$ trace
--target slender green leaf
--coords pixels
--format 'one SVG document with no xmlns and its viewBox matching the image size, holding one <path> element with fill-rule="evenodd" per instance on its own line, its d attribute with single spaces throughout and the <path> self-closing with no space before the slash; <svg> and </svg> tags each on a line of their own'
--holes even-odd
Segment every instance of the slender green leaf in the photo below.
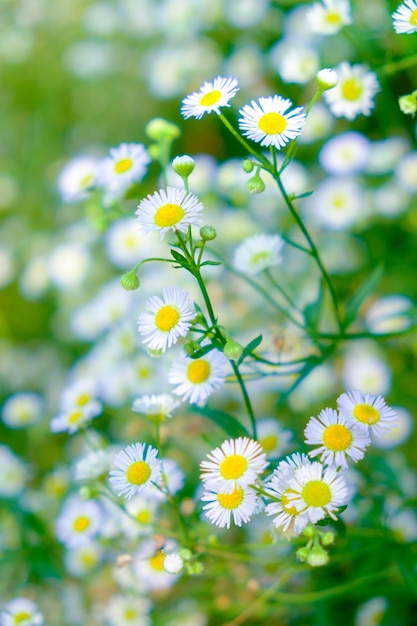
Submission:
<svg viewBox="0 0 417 626">
<path fill-rule="evenodd" d="M 261 344 L 263 338 L 262 335 L 258 335 L 258 336 L 249 342 L 243 349 L 243 350 L 242 354 L 237 363 L 237 365 L 240 365 L 247 356 Z"/>
<path fill-rule="evenodd" d="M 238 419 L 220 410 L 205 407 L 193 409 L 194 411 L 211 420 L 228 435 L 234 438 L 242 436 L 250 437 L 250 435 L 246 429 L 238 420 Z"/>
<path fill-rule="evenodd" d="M 309 328 L 316 329 L 320 320 L 322 310 L 324 294 L 323 284 L 320 283 L 319 291 L 316 299 L 305 307 L 304 312 L 304 316 L 306 323 Z"/>
<path fill-rule="evenodd" d="M 355 318 L 360 307 L 366 298 L 375 290 L 383 275 L 383 268 L 380 264 L 371 272 L 352 296 L 347 302 L 345 308 L 344 321 L 343 325 L 345 329 L 350 325 Z"/>
</svg>

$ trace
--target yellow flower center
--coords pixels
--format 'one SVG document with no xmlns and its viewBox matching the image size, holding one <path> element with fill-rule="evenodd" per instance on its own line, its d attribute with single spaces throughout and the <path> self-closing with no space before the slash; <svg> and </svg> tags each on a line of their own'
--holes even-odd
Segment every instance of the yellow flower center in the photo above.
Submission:
<svg viewBox="0 0 417 626">
<path fill-rule="evenodd" d="M 184 209 L 180 206 L 175 204 L 168 203 L 158 208 L 155 214 L 154 219 L 155 224 L 160 228 L 164 228 L 172 226 L 178 223 L 183 217 L 185 213 Z"/>
<path fill-rule="evenodd" d="M 340 16 L 338 13 L 334 12 L 328 12 L 325 17 L 325 21 L 331 24 L 337 25 L 342 23 L 341 20 Z"/>
<path fill-rule="evenodd" d="M 165 559 L 165 555 L 163 552 L 159 551 L 151 558 L 150 558 L 149 562 L 151 566 L 154 570 L 161 571 L 163 571 L 163 564 Z"/>
<path fill-rule="evenodd" d="M 78 398 L 78 402 L 76 403 L 80 406 L 85 406 L 91 399 L 90 395 L 89 395 L 85 393 L 83 394 L 81 394 Z"/>
<path fill-rule="evenodd" d="M 299 515 L 299 511 L 298 513 L 296 506 L 292 506 L 292 501 L 287 494 L 291 494 L 295 493 L 293 489 L 288 488 L 284 493 L 282 497 L 281 503 L 283 508 L 286 513 L 292 516 L 293 516 Z"/>
<path fill-rule="evenodd" d="M 132 235 L 127 235 L 124 240 L 124 245 L 128 248 L 133 248 L 135 247 L 137 243 L 137 238 Z"/>
<path fill-rule="evenodd" d="M 343 98 L 350 101 L 355 101 L 359 99 L 363 92 L 363 87 L 359 80 L 354 78 L 351 78 L 346 80 L 343 84 L 341 89 Z"/>
<path fill-rule="evenodd" d="M 81 411 L 75 411 L 71 413 L 68 418 L 68 423 L 71 424 L 75 424 L 81 419 L 83 415 Z"/>
<path fill-rule="evenodd" d="M 88 174 L 82 178 L 79 182 L 80 189 L 85 189 L 92 185 L 94 181 L 94 178 L 92 174 Z"/>
<path fill-rule="evenodd" d="M 411 25 L 416 26 L 417 24 L 417 9 L 416 9 L 414 10 L 413 10 L 410 16 L 410 17 L 409 21 Z"/>
<path fill-rule="evenodd" d="M 353 413 L 356 419 L 360 422 L 364 424 L 373 425 L 377 423 L 380 419 L 380 414 L 378 410 L 374 407 L 370 405 L 366 404 L 361 404 L 354 407 Z"/>
<path fill-rule="evenodd" d="M 330 488 L 327 484 L 320 480 L 312 480 L 307 483 L 303 488 L 302 492 L 302 496 L 307 506 L 316 507 L 322 507 L 328 505 L 332 498 L 332 496 Z"/>
<path fill-rule="evenodd" d="M 80 516 L 74 520 L 73 527 L 76 532 L 82 532 L 86 530 L 90 525 L 90 519 L 86 516 Z"/>
<path fill-rule="evenodd" d="M 211 370 L 210 365 L 206 360 L 202 359 L 198 359 L 193 361 L 188 367 L 187 372 L 187 377 L 189 381 L 195 384 L 199 384 L 206 381 L 210 375 Z"/>
<path fill-rule="evenodd" d="M 287 122 L 286 118 L 282 115 L 275 112 L 270 112 L 265 114 L 259 119 L 258 124 L 259 128 L 267 135 L 273 135 L 282 133 L 287 127 Z"/>
<path fill-rule="evenodd" d="M 252 263 L 256 264 L 270 257 L 270 254 L 267 252 L 262 251 L 252 255 L 251 260 Z"/>
<path fill-rule="evenodd" d="M 16 625 L 31 619 L 31 615 L 29 613 L 25 612 L 21 612 L 14 615 L 14 622 Z"/>
<path fill-rule="evenodd" d="M 151 474 L 151 470 L 148 464 L 144 461 L 136 461 L 131 464 L 128 469 L 126 475 L 127 481 L 132 484 L 137 485 L 143 485 L 149 478 Z"/>
<path fill-rule="evenodd" d="M 147 510 L 142 510 L 144 511 L 140 511 L 136 516 L 136 519 L 139 523 L 144 524 L 149 524 L 151 520 L 150 512 Z"/>
<path fill-rule="evenodd" d="M 83 564 L 87 567 L 91 567 L 95 565 L 97 561 L 97 559 L 95 555 L 91 553 L 85 553 L 81 555 L 81 560 Z"/>
<path fill-rule="evenodd" d="M 129 608 L 125 610 L 125 617 L 127 620 L 131 620 L 138 616 L 135 610 L 130 608 Z"/>
<path fill-rule="evenodd" d="M 165 305 L 158 311 L 155 317 L 155 324 L 158 329 L 163 332 L 168 332 L 174 328 L 177 324 L 180 318 L 180 314 L 177 309 L 170 305 Z"/>
<path fill-rule="evenodd" d="M 329 449 L 335 451 L 339 451 L 346 450 L 351 445 L 352 441 L 352 435 L 350 430 L 346 426 L 339 424 L 335 424 L 326 428 L 323 433 L 323 441 L 325 446 Z"/>
<path fill-rule="evenodd" d="M 278 444 L 278 437 L 275 435 L 268 435 L 259 441 L 264 450 L 268 453 L 272 452 L 276 447 Z"/>
<path fill-rule="evenodd" d="M 200 105 L 205 107 L 209 107 L 214 105 L 215 104 L 220 101 L 221 95 L 222 95 L 220 90 L 212 90 L 201 97 L 200 101 Z"/>
<path fill-rule="evenodd" d="M 236 480 L 242 476 L 246 470 L 248 465 L 247 461 L 243 455 L 234 454 L 225 458 L 221 463 L 219 469 L 220 473 L 223 478 L 228 480 L 232 479 Z"/>
<path fill-rule="evenodd" d="M 342 195 L 337 195 L 333 197 L 333 208 L 336 209 L 342 209 L 345 205 L 345 197 Z"/>
<path fill-rule="evenodd" d="M 218 501 L 222 507 L 229 510 L 238 508 L 242 502 L 244 497 L 244 490 L 241 488 L 236 488 L 232 493 L 228 494 L 219 493 L 217 496 Z"/>
<path fill-rule="evenodd" d="M 121 159 L 115 163 L 114 169 L 117 174 L 119 174 L 123 173 L 127 171 L 132 167 L 133 163 L 132 159 L 128 158 L 125 158 Z"/>
</svg>

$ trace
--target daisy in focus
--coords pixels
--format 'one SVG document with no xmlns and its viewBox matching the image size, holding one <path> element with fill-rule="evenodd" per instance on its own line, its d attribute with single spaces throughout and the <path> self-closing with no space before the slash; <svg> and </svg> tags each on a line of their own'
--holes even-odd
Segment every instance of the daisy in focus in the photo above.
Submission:
<svg viewBox="0 0 417 626">
<path fill-rule="evenodd" d="M 143 415 L 150 421 L 156 423 L 162 423 L 167 418 L 171 418 L 173 412 L 181 403 L 180 401 L 169 394 L 162 394 L 156 395 L 144 395 L 134 400 L 132 407 L 132 411 Z"/>
<path fill-rule="evenodd" d="M 235 251 L 233 259 L 233 264 L 236 269 L 246 274 L 254 275 L 259 273 L 266 269 L 269 269 L 280 264 L 282 260 L 281 251 L 285 241 L 278 235 L 258 234 L 247 238 Z"/>
<path fill-rule="evenodd" d="M 141 201 L 135 214 L 141 231 L 145 234 L 154 231 L 159 231 L 161 240 L 166 232 L 177 230 L 181 232 L 186 232 L 189 226 L 193 225 L 197 226 L 201 224 L 201 213 L 203 206 L 199 200 L 194 194 L 188 193 L 183 189 L 172 187 L 167 187 L 167 189 L 161 189 Z"/>
<path fill-rule="evenodd" d="M 401 34 L 411 34 L 417 32 L 417 4 L 416 0 L 405 0 L 405 2 L 399 5 L 396 11 L 392 14 L 393 22 L 393 26 L 396 33 Z"/>
<path fill-rule="evenodd" d="M 185 356 L 174 363 L 169 373 L 168 379 L 171 384 L 176 385 L 173 390 L 174 394 L 180 397 L 182 401 L 187 401 L 191 404 L 197 404 L 197 406 L 204 406 L 208 397 L 212 394 L 214 390 L 223 385 L 226 377 L 228 362 L 224 354 L 217 350 L 213 350 L 198 359 L 192 359 Z"/>
<path fill-rule="evenodd" d="M 0 620 L 1 626 L 42 626 L 44 623 L 44 619 L 36 604 L 30 600 L 25 598 L 15 598 L 4 605 L 0 614 Z"/>
<path fill-rule="evenodd" d="M 340 31 L 343 26 L 350 25 L 352 22 L 351 10 L 350 3 L 346 0 L 323 0 L 320 2 L 315 2 L 312 6 L 307 9 L 306 18 L 313 32 L 324 35 L 331 35 Z"/>
<path fill-rule="evenodd" d="M 342 62 L 335 69 L 338 76 L 338 83 L 334 88 L 324 92 L 323 96 L 333 115 L 337 117 L 344 117 L 350 120 L 354 119 L 360 114 L 369 116 L 374 106 L 373 99 L 376 93 L 380 91 L 380 87 L 375 73 L 368 71 L 366 67 L 360 64 L 352 65 L 346 62 Z"/>
<path fill-rule="evenodd" d="M 66 501 L 56 521 L 56 534 L 59 540 L 70 548 L 76 548 L 83 545 L 89 544 L 93 538 L 97 535 L 101 528 L 103 517 L 101 509 L 97 502 L 93 500 L 84 500 L 75 495 Z"/>
<path fill-rule="evenodd" d="M 351 423 L 332 409 L 326 408 L 319 414 L 318 418 L 312 417 L 307 424 L 304 432 L 306 445 L 319 445 L 319 447 L 308 454 L 311 458 L 321 454 L 321 462 L 328 465 L 335 465 L 344 468 L 348 468 L 347 457 L 350 457 L 355 463 L 364 457 L 365 449 L 370 445 L 371 441 L 368 435 L 359 425 Z"/>
<path fill-rule="evenodd" d="M 252 101 L 250 105 L 245 105 L 239 112 L 242 116 L 239 120 L 238 124 L 244 135 L 263 146 L 273 146 L 278 149 L 284 147 L 290 140 L 294 139 L 300 134 L 305 122 L 306 118 L 302 107 L 298 107 L 289 112 L 288 110 L 292 105 L 291 100 L 282 98 L 281 96 L 276 95 L 272 97 L 261 97 L 258 102 Z"/>
<path fill-rule="evenodd" d="M 190 307 L 188 292 L 177 287 L 173 286 L 163 288 L 162 293 L 162 299 L 157 296 L 153 296 L 147 300 L 146 305 L 147 312 L 140 313 L 138 321 L 138 328 L 139 334 L 143 336 L 142 342 L 147 344 L 149 349 L 165 351 L 178 341 L 178 337 L 185 337 L 190 329 L 191 323 L 195 316 L 195 314 Z"/>
<path fill-rule="evenodd" d="M 113 464 L 116 469 L 111 470 L 109 476 L 109 483 L 119 496 L 122 496 L 129 500 L 133 496 L 151 490 L 154 483 L 158 483 L 161 476 L 161 462 L 156 458 L 158 454 L 158 450 L 149 445 L 136 443 L 128 446 L 123 450 L 116 454 Z"/>
<path fill-rule="evenodd" d="M 231 77 L 225 78 L 218 76 L 211 82 L 205 82 L 197 93 L 195 92 L 187 96 L 182 102 L 181 112 L 184 118 L 195 117 L 200 120 L 204 114 L 214 111 L 218 114 L 220 113 L 220 107 L 230 107 L 229 100 L 234 97 L 239 89 L 237 80 Z"/>
<path fill-rule="evenodd" d="M 109 156 L 104 159 L 99 168 L 99 182 L 102 187 L 114 192 L 124 192 L 132 183 L 140 181 L 146 173 L 146 169 L 151 160 L 143 144 L 127 143 L 123 143 L 118 146 L 110 149 Z"/>
<path fill-rule="evenodd" d="M 253 489 L 249 488 L 235 487 L 232 492 L 216 491 L 206 491 L 201 498 L 201 500 L 209 503 L 202 507 L 206 517 L 214 524 L 220 528 L 226 527 L 229 530 L 232 516 L 235 525 L 240 526 L 244 523 L 248 522 L 255 511 L 257 507 L 257 494 Z"/>
<path fill-rule="evenodd" d="M 382 396 L 373 396 L 369 394 L 363 394 L 357 390 L 344 393 L 337 399 L 338 407 L 341 413 L 346 419 L 362 426 L 369 434 L 382 435 L 396 425 L 397 421 L 397 413 L 391 407 L 387 406 Z"/>
<path fill-rule="evenodd" d="M 208 489 L 227 493 L 231 493 L 239 488 L 245 488 L 254 483 L 258 477 L 264 470 L 268 464 L 265 454 L 261 446 L 258 442 L 246 437 L 240 437 L 237 439 L 226 440 L 219 448 L 215 448 L 207 457 L 209 461 L 202 461 L 200 465 L 202 472 L 200 477 Z"/>
</svg>

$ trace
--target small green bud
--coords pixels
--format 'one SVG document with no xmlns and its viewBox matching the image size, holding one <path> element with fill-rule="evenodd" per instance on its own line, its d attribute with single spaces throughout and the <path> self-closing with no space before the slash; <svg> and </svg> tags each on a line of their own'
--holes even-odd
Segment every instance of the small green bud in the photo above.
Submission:
<svg viewBox="0 0 417 626">
<path fill-rule="evenodd" d="M 337 74 L 335 70 L 329 68 L 325 68 L 318 71 L 316 75 L 316 79 L 318 88 L 321 92 L 329 90 L 334 88 L 338 83 L 338 78 Z"/>
<path fill-rule="evenodd" d="M 246 182 L 246 187 L 250 194 L 255 194 L 262 193 L 265 189 L 265 185 L 263 180 L 262 179 L 259 174 L 256 174 Z"/>
<path fill-rule="evenodd" d="M 80 497 L 84 500 L 89 500 L 94 497 L 94 490 L 87 486 L 84 486 L 80 488 L 79 493 Z"/>
<path fill-rule="evenodd" d="M 203 573 L 204 569 L 202 563 L 198 562 L 193 562 L 191 563 L 185 563 L 185 565 L 189 575 L 199 575 Z"/>
<path fill-rule="evenodd" d="M 308 555 L 306 560 L 309 565 L 313 567 L 318 567 L 323 566 L 327 564 L 329 560 L 329 554 L 319 545 L 315 545 L 310 551 Z"/>
<path fill-rule="evenodd" d="M 174 170 L 177 174 L 183 178 L 188 178 L 193 171 L 195 166 L 194 160 L 191 156 L 187 155 L 178 156 L 173 159 L 172 166 Z"/>
<path fill-rule="evenodd" d="M 183 347 L 184 351 L 188 356 L 192 356 L 193 355 L 195 350 L 193 341 L 188 341 L 190 342 L 185 343 Z"/>
<path fill-rule="evenodd" d="M 332 531 L 327 531 L 322 534 L 321 541 L 323 546 L 328 546 L 333 544 L 335 539 L 335 535 Z"/>
<path fill-rule="evenodd" d="M 192 559 L 193 555 L 193 553 L 187 548 L 182 548 L 178 553 L 181 558 L 185 561 Z"/>
<path fill-rule="evenodd" d="M 403 113 L 412 115 L 414 116 L 417 111 L 417 89 L 410 94 L 402 96 L 398 99 L 400 109 Z"/>
<path fill-rule="evenodd" d="M 243 352 L 243 346 L 239 343 L 229 338 L 226 343 L 223 350 L 224 354 L 228 359 L 236 361 L 240 358 Z"/>
<path fill-rule="evenodd" d="M 208 241 L 213 240 L 216 238 L 217 234 L 215 229 L 211 226 L 206 225 L 200 228 L 200 235 L 204 241 Z"/>
<path fill-rule="evenodd" d="M 136 272 L 132 270 L 124 274 L 120 278 L 120 283 L 124 289 L 129 291 L 131 290 L 135 290 L 139 288 L 140 284 L 139 278 L 137 277 Z"/>
<path fill-rule="evenodd" d="M 147 349 L 147 354 L 152 358 L 158 358 L 163 355 L 163 350 L 161 349 L 150 349 L 148 346 Z"/>
<path fill-rule="evenodd" d="M 150 156 L 153 161 L 159 161 L 159 160 L 161 156 L 161 148 L 159 144 L 151 144 L 148 148 L 148 152 Z"/>
<path fill-rule="evenodd" d="M 251 173 L 255 166 L 252 160 L 250 159 L 244 159 L 242 163 L 242 167 L 245 172 L 247 173 Z"/>
<path fill-rule="evenodd" d="M 297 559 L 303 562 L 305 562 L 308 556 L 310 551 L 308 547 L 307 546 L 303 546 L 296 551 L 296 555 Z"/>
<path fill-rule="evenodd" d="M 179 137 L 181 133 L 180 128 L 176 125 L 162 118 L 155 118 L 150 120 L 146 126 L 145 131 L 149 138 L 153 140 L 158 142 L 166 140 L 173 140 Z"/>
<path fill-rule="evenodd" d="M 303 535 L 308 538 L 312 538 L 315 536 L 316 532 L 316 531 L 313 525 L 309 524 L 304 528 Z"/>
</svg>

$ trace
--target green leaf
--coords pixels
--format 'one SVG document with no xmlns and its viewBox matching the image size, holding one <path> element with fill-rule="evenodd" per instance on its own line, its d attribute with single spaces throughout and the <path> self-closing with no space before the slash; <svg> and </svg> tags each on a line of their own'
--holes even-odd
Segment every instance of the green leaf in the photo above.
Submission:
<svg viewBox="0 0 417 626">
<path fill-rule="evenodd" d="M 323 301 L 324 293 L 323 285 L 324 284 L 320 283 L 318 295 L 316 299 L 305 307 L 304 312 L 304 316 L 307 326 L 310 328 L 316 329 L 319 322 L 322 310 Z"/>
<path fill-rule="evenodd" d="M 170 252 L 174 259 L 183 266 L 187 266 L 189 264 L 188 263 L 185 257 L 181 254 L 175 250 L 171 249 Z"/>
<path fill-rule="evenodd" d="M 311 196 L 314 192 L 315 191 L 308 191 L 301 194 L 298 194 L 293 196 L 294 199 L 298 199 L 307 197 Z"/>
<path fill-rule="evenodd" d="M 208 407 L 192 409 L 196 412 L 211 420 L 228 435 L 234 438 L 242 436 L 246 437 L 250 437 L 250 435 L 243 425 L 238 421 L 238 419 L 220 410 L 208 408 Z"/>
<path fill-rule="evenodd" d="M 243 349 L 243 350 L 242 354 L 237 363 L 237 365 L 240 365 L 247 356 L 261 344 L 263 338 L 262 334 L 260 335 L 259 335 L 248 343 Z"/>
<path fill-rule="evenodd" d="M 222 262 L 219 262 L 207 260 L 200 264 L 200 267 L 207 265 L 215 266 L 222 265 Z"/>
<path fill-rule="evenodd" d="M 345 312 L 343 326 L 345 330 L 354 320 L 360 307 L 366 298 L 375 290 L 383 275 L 383 268 L 381 264 L 372 271 L 352 296 L 347 302 L 345 308 Z"/>
</svg>

